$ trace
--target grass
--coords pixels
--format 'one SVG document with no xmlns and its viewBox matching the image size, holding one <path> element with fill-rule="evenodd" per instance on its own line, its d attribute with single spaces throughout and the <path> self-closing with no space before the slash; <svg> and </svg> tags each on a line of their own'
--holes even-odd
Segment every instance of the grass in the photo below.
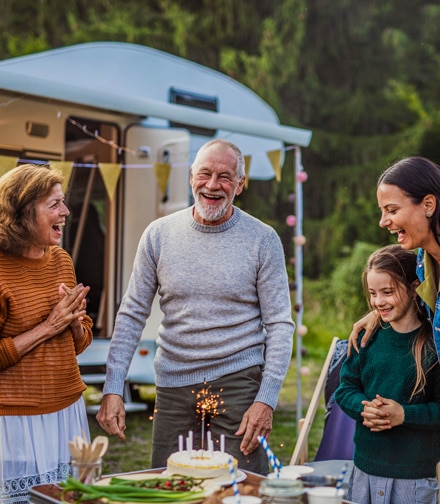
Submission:
<svg viewBox="0 0 440 504">
<path fill-rule="evenodd" d="M 147 412 L 131 413 L 127 414 L 126 421 L 127 425 L 125 442 L 110 436 L 109 448 L 103 460 L 103 473 L 107 474 L 140 470 L 151 467 L 150 462 L 152 431 L 152 417 L 154 409 L 154 402 L 148 402 L 148 408 Z M 270 440 L 270 446 L 284 466 L 288 464 L 294 449 L 297 435 L 297 416 L 296 412 L 297 400 L 297 372 L 296 363 L 293 358 L 281 392 L 278 407 L 274 413 L 273 428 Z M 303 403 L 303 416 L 305 416 L 309 402 L 320 373 L 329 344 L 324 344 L 321 350 L 315 346 L 309 356 L 307 353 L 302 360 L 302 367 L 308 369 L 310 373 L 302 377 L 301 384 Z M 324 413 L 324 405 L 322 400 L 309 436 L 309 459 L 312 460 L 317 449 L 322 432 Z M 89 420 L 92 439 L 98 435 L 105 434 L 100 427 L 94 416 L 89 415 Z"/>
</svg>

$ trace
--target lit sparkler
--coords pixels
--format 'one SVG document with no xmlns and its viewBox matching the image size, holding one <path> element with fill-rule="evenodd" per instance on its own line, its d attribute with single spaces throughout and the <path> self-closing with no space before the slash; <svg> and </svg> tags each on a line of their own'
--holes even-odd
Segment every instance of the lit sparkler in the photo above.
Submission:
<svg viewBox="0 0 440 504">
<path fill-rule="evenodd" d="M 196 395 L 197 402 L 196 405 L 196 413 L 200 415 L 201 419 L 201 449 L 204 449 L 205 425 L 207 414 L 210 418 L 215 416 L 219 413 L 218 408 L 224 403 L 221 399 L 219 394 L 214 394 L 210 392 L 211 384 L 201 389 Z"/>
</svg>

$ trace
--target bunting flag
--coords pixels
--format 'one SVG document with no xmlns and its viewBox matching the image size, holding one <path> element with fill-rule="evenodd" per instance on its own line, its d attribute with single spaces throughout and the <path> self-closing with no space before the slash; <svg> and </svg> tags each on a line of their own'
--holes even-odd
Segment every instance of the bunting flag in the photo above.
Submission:
<svg viewBox="0 0 440 504">
<path fill-rule="evenodd" d="M 0 176 L 1 176 L 17 166 L 18 160 L 18 158 L 16 158 L 9 156 L 0 156 Z"/>
<path fill-rule="evenodd" d="M 109 198 L 113 199 L 115 191 L 120 175 L 122 169 L 131 167 L 136 168 L 153 168 L 156 176 L 158 185 L 163 195 L 165 196 L 170 176 L 172 165 L 171 163 L 157 163 L 142 165 L 127 165 L 115 163 L 99 163 L 96 167 L 100 169 L 101 175 Z M 64 177 L 63 188 L 64 192 L 67 192 L 67 188 L 74 168 L 77 163 L 65 161 L 49 161 L 46 162 L 53 168 L 61 172 Z M 281 182 L 281 150 L 275 150 L 266 153 L 274 170 L 277 182 Z M 0 176 L 12 169 L 22 162 L 20 159 L 12 156 L 0 156 Z M 251 165 L 252 155 L 244 155 L 246 180 L 244 186 L 247 190 L 249 183 L 249 176 Z"/>
<path fill-rule="evenodd" d="M 244 155 L 245 167 L 245 173 L 246 177 L 245 182 L 245 186 L 244 184 L 245 189 L 247 189 L 249 184 L 249 176 L 251 160 L 251 156 L 250 155 L 246 155 L 245 157 Z"/>
<path fill-rule="evenodd" d="M 73 162 L 59 161 L 50 161 L 49 164 L 51 167 L 57 170 L 62 173 L 64 179 L 62 187 L 64 192 L 66 192 L 67 191 L 72 172 L 73 168 Z"/>
<path fill-rule="evenodd" d="M 154 163 L 154 166 L 153 166 L 159 187 L 162 193 L 162 196 L 165 196 L 171 171 L 171 163 Z"/>
<path fill-rule="evenodd" d="M 114 193 L 118 182 L 122 167 L 120 163 L 100 163 L 98 165 L 103 181 L 106 188 L 109 199 L 113 200 Z"/>
<path fill-rule="evenodd" d="M 275 173 L 277 183 L 281 181 L 281 150 L 276 150 L 267 152 L 267 155 L 270 161 Z"/>
</svg>

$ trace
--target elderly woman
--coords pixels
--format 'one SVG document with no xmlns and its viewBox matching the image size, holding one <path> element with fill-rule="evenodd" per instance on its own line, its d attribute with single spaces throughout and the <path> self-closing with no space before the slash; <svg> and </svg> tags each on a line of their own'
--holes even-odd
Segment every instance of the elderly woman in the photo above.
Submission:
<svg viewBox="0 0 440 504">
<path fill-rule="evenodd" d="M 60 247 L 63 227 L 69 211 L 65 204 L 62 188 L 63 176 L 48 167 L 26 164 L 9 171 L 0 178 L 0 500 L 3 504 L 27 502 L 29 488 L 37 484 L 55 482 L 66 478 L 69 472 L 69 456 L 68 441 L 75 436 L 89 435 L 87 417 L 82 393 L 86 388 L 81 378 L 76 358 L 92 341 L 92 321 L 86 314 L 86 298 L 89 288 L 77 283 L 72 261 L 66 251 Z"/>
</svg>

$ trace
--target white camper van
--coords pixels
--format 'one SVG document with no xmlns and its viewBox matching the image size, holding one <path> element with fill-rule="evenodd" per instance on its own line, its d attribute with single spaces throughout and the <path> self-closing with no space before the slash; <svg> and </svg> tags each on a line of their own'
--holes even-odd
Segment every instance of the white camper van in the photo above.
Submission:
<svg viewBox="0 0 440 504">
<path fill-rule="evenodd" d="M 79 281 L 91 286 L 88 310 L 94 320 L 94 343 L 110 339 L 116 312 L 128 282 L 139 237 L 147 225 L 156 218 L 191 204 L 188 183 L 189 166 L 199 146 L 211 138 L 224 137 L 238 144 L 244 153 L 251 157 L 249 178 L 272 179 L 274 171 L 267 154 L 288 144 L 303 147 L 310 143 L 311 131 L 280 125 L 275 112 L 251 90 L 222 74 L 184 59 L 147 47 L 123 43 L 99 42 L 75 45 L 0 62 L 0 164 L 13 157 L 20 162 L 67 162 L 71 169 L 66 197 L 71 213 L 64 235 L 64 247 L 72 254 Z M 144 331 L 143 340 L 154 341 L 161 316 L 157 303 Z"/>
</svg>

